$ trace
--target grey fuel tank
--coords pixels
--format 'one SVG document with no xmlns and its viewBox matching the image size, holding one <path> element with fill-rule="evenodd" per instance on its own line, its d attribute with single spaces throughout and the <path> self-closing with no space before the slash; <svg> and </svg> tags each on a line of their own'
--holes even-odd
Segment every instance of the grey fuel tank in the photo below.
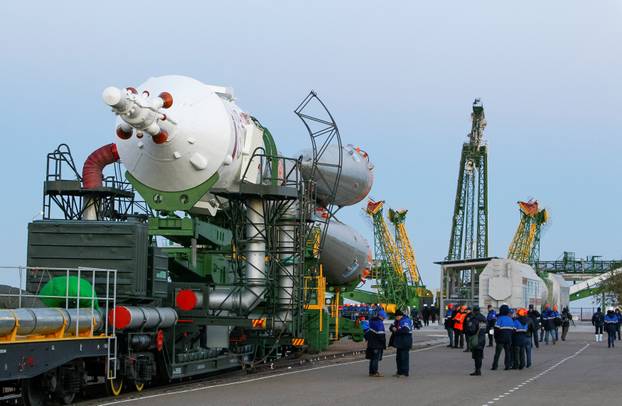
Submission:
<svg viewBox="0 0 622 406">
<path fill-rule="evenodd" d="M 342 169 L 334 203 L 338 206 L 350 206 L 363 200 L 371 190 L 373 183 L 373 167 L 366 152 L 351 145 L 346 145 L 343 149 Z M 334 184 L 337 174 L 337 170 L 333 165 L 337 165 L 339 158 L 339 145 L 332 144 L 327 147 L 320 160 L 317 173 L 312 175 L 312 150 L 306 150 L 302 152 L 301 173 L 304 179 L 309 180 L 312 176 L 317 184 L 318 196 L 321 203 L 327 203 L 329 196 L 329 191 Z"/>
<path fill-rule="evenodd" d="M 371 268 L 371 251 L 368 243 L 362 235 L 349 226 L 335 219 L 330 222 L 320 259 L 327 282 L 331 286 L 342 286 L 350 284 L 365 277 Z"/>
</svg>

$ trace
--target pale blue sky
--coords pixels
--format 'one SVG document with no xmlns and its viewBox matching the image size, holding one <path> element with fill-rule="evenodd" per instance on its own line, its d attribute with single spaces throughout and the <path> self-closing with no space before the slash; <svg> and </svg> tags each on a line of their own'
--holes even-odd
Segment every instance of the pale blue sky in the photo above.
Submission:
<svg viewBox="0 0 622 406">
<path fill-rule="evenodd" d="M 373 197 L 410 210 L 408 225 L 426 283 L 438 287 L 438 268 L 431 262 L 444 258 L 447 251 L 460 148 L 469 129 L 469 110 L 474 97 L 482 97 L 488 121 L 486 133 L 490 150 L 490 254 L 504 256 L 518 221 L 517 199 L 537 198 L 551 211 L 552 223 L 543 237 L 542 258 L 556 259 L 564 249 L 580 254 L 622 258 L 620 162 L 622 118 L 622 2 L 594 1 L 470 1 L 440 2 L 316 1 L 312 2 L 276 1 L 161 2 L 153 1 L 57 2 L 4 2 L 0 7 L 0 45 L 4 154 L 0 165 L 4 178 L 1 204 L 3 231 L 0 237 L 2 264 L 25 264 L 26 225 L 40 209 L 45 154 L 61 142 L 70 143 L 79 162 L 92 150 L 113 140 L 113 117 L 100 99 L 102 88 L 139 84 L 151 75 L 186 74 L 207 83 L 234 86 L 240 106 L 260 119 L 272 131 L 282 151 L 292 153 L 307 146 L 304 130 L 292 111 L 309 90 L 314 88 L 332 110 L 345 141 L 365 148 L 376 166 Z M 341 218 L 371 238 L 371 228 L 357 206 L 342 210 Z"/>
</svg>

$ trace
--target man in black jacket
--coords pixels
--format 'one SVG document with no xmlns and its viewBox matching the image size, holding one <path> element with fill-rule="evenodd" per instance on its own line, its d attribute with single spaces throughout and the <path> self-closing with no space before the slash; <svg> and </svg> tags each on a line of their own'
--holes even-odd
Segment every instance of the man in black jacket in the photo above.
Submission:
<svg viewBox="0 0 622 406">
<path fill-rule="evenodd" d="M 471 314 L 468 318 L 466 323 L 465 332 L 467 339 L 468 347 L 471 351 L 475 366 L 475 371 L 469 375 L 473 376 L 481 376 L 481 369 L 484 356 L 484 350 L 486 343 L 487 326 L 488 324 L 487 318 L 481 314 L 479 306 L 474 306 Z"/>
<path fill-rule="evenodd" d="M 394 377 L 405 377 L 409 376 L 409 353 L 412 347 L 413 340 L 412 337 L 412 322 L 399 308 L 395 313 L 395 322 L 390 328 L 393 334 L 392 341 L 393 346 L 396 348 L 396 361 L 397 371 Z"/>
<path fill-rule="evenodd" d="M 539 311 L 535 310 L 533 304 L 530 304 L 529 307 L 528 316 L 531 320 L 533 325 L 533 331 L 532 335 L 533 341 L 533 345 L 537 348 L 539 348 L 539 343 L 542 339 L 538 337 L 538 332 L 540 328 L 540 316 L 541 316 Z"/>
</svg>

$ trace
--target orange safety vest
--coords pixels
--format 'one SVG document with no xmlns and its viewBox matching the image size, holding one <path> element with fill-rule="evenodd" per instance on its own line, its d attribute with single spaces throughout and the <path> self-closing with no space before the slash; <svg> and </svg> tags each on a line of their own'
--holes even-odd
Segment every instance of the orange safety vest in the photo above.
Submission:
<svg viewBox="0 0 622 406">
<path fill-rule="evenodd" d="M 461 313 L 463 312 L 459 313 L 455 316 L 454 329 L 458 330 L 459 331 L 463 331 L 464 326 L 463 326 L 465 318 L 466 318 L 466 313 Z"/>
</svg>

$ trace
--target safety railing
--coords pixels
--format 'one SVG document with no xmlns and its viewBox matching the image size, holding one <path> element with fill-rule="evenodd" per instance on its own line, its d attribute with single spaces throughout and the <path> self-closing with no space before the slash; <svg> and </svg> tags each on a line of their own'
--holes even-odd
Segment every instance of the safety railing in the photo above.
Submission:
<svg viewBox="0 0 622 406">
<path fill-rule="evenodd" d="M 116 296 L 117 274 L 116 270 L 85 267 L 71 268 L 34 267 L 20 266 L 16 267 L 0 267 L 1 279 L 11 285 L 4 285 L 4 291 L 0 291 L 0 306 L 6 309 L 41 309 L 45 308 L 64 310 L 60 313 L 63 323 L 54 323 L 54 320 L 47 320 L 45 331 L 50 332 L 58 324 L 60 329 L 64 332 L 63 336 L 79 337 L 101 335 L 109 335 L 113 330 L 106 316 L 116 304 Z M 89 322 L 89 328 L 85 330 L 84 325 Z"/>
</svg>

